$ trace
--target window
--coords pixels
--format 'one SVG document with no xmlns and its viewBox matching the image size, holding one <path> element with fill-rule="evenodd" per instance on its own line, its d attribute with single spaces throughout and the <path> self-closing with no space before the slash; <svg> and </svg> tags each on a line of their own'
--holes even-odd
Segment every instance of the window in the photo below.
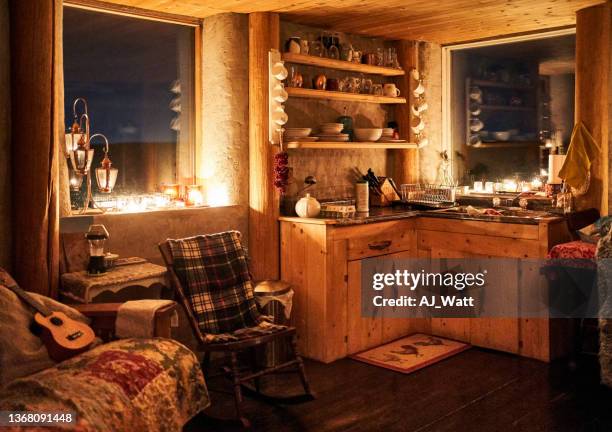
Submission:
<svg viewBox="0 0 612 432">
<path fill-rule="evenodd" d="M 575 36 L 573 28 L 533 35 L 512 37 L 494 41 L 478 42 L 445 47 L 446 73 L 444 77 L 447 86 L 444 95 L 444 118 L 445 146 L 454 159 L 454 176 L 461 184 L 470 185 L 475 183 L 495 185 L 506 182 L 513 187 L 521 181 L 557 181 L 555 173 L 549 177 L 549 154 L 561 154 L 567 149 L 573 126 L 574 111 Z"/>
<path fill-rule="evenodd" d="M 158 193 L 164 184 L 180 183 L 191 184 L 194 175 L 195 26 L 175 24 L 70 7 L 64 7 L 64 71 L 66 127 L 70 128 L 73 121 L 73 101 L 80 96 L 87 100 L 92 133 L 102 133 L 108 138 L 113 166 L 119 169 L 113 196 Z M 103 156 L 103 141 L 92 140 L 95 155 L 92 167 L 98 167 Z M 83 199 L 84 190 L 72 194 L 73 208 Z"/>
</svg>

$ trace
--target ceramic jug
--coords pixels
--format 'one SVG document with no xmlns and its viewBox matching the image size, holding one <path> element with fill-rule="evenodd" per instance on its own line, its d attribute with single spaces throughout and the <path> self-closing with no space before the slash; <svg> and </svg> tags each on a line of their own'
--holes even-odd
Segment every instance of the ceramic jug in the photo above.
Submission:
<svg viewBox="0 0 612 432">
<path fill-rule="evenodd" d="M 313 218 L 319 215 L 320 211 L 320 204 L 313 196 L 312 198 L 308 192 L 305 197 L 301 198 L 297 203 L 295 207 L 296 212 L 299 217 L 307 218 Z"/>
</svg>

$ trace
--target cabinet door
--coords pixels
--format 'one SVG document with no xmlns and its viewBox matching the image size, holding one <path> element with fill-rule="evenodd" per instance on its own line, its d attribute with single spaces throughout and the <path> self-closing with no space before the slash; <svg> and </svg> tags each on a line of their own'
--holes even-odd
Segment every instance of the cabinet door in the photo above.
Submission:
<svg viewBox="0 0 612 432">
<path fill-rule="evenodd" d="M 348 262 L 348 354 L 359 352 L 399 338 L 417 332 L 427 333 L 431 330 L 429 320 L 424 318 L 399 318 L 384 316 L 384 309 L 377 309 L 381 314 L 374 317 L 362 317 L 361 310 L 362 291 L 361 282 L 362 259 Z M 386 259 L 406 259 L 415 257 L 414 251 L 404 251 L 380 257 Z M 390 269 L 382 268 L 379 271 L 390 271 Z"/>
<path fill-rule="evenodd" d="M 347 316 L 348 320 L 347 331 L 347 346 L 349 354 L 356 353 L 381 344 L 382 340 L 382 316 L 368 317 L 362 317 L 361 304 L 362 297 L 361 290 L 361 280 L 362 260 L 348 261 L 348 301 Z"/>
<path fill-rule="evenodd" d="M 431 322 L 432 334 L 468 342 L 474 345 L 514 353 L 519 353 L 519 318 L 432 318 Z M 495 292 L 488 291 L 498 297 L 500 301 L 504 301 L 517 303 L 518 289 L 518 271 L 508 271 L 504 269 L 504 277 L 489 273 L 488 278 L 496 281 Z M 435 258 L 489 258 L 493 256 L 456 250 L 449 248 L 440 248 L 433 244 L 420 244 L 419 256 Z"/>
</svg>

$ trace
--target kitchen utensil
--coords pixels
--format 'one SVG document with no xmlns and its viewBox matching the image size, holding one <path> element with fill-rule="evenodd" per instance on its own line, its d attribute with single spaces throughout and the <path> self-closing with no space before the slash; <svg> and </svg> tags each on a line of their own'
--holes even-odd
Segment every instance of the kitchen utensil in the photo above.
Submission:
<svg viewBox="0 0 612 432">
<path fill-rule="evenodd" d="M 320 125 L 320 129 L 321 133 L 326 134 L 339 134 L 343 130 L 345 125 L 342 123 L 324 123 Z"/>
<path fill-rule="evenodd" d="M 475 101 L 471 101 L 469 105 L 469 111 L 471 115 L 476 116 L 480 115 L 481 111 L 480 103 L 479 103 Z"/>
<path fill-rule="evenodd" d="M 329 78 L 328 80 L 327 78 L 326 89 L 326 90 L 331 91 L 339 91 L 339 83 L 337 79 L 333 78 Z"/>
<path fill-rule="evenodd" d="M 292 36 L 286 41 L 285 48 L 286 52 L 299 54 L 301 51 L 301 38 L 296 36 Z"/>
<path fill-rule="evenodd" d="M 480 119 L 476 118 L 472 118 L 471 120 L 470 118 L 470 130 L 473 132 L 477 132 L 481 130 L 484 126 L 484 124 Z"/>
<path fill-rule="evenodd" d="M 277 62 L 272 66 L 271 71 L 272 76 L 280 81 L 286 79 L 288 75 L 288 71 L 285 67 L 283 62 Z"/>
<path fill-rule="evenodd" d="M 309 53 L 309 41 L 305 39 L 301 39 L 300 42 L 300 53 L 303 54 L 308 55 Z"/>
<path fill-rule="evenodd" d="M 381 128 L 355 128 L 354 133 L 356 140 L 362 142 L 374 142 L 380 139 L 382 135 L 383 129 Z"/>
<path fill-rule="evenodd" d="M 273 90 L 272 94 L 274 99 L 278 102 L 282 103 L 286 101 L 288 99 L 288 95 L 282 84 L 277 84 Z"/>
<path fill-rule="evenodd" d="M 479 87 L 475 86 L 471 86 L 469 92 L 470 99 L 480 102 L 482 101 L 482 91 Z"/>
<path fill-rule="evenodd" d="M 424 122 L 421 118 L 417 117 L 413 117 L 411 121 L 411 129 L 412 129 L 414 133 L 419 133 L 424 130 L 425 126 Z"/>
<path fill-rule="evenodd" d="M 313 197 L 308 193 L 296 203 L 295 210 L 299 217 L 306 218 L 313 218 L 319 215 L 321 206 L 319 202 Z"/>
<path fill-rule="evenodd" d="M 425 88 L 421 81 L 415 88 L 413 91 L 413 95 L 416 97 L 420 97 L 425 92 Z"/>
<path fill-rule="evenodd" d="M 327 79 L 325 75 L 321 74 L 319 74 L 314 80 L 313 85 L 315 89 L 320 90 L 324 90 L 326 89 L 326 85 Z"/>
<path fill-rule="evenodd" d="M 385 83 L 383 87 L 383 92 L 385 96 L 390 97 L 396 97 L 400 96 L 400 91 L 396 86 L 394 83 Z"/>
<path fill-rule="evenodd" d="M 305 137 L 309 136 L 313 129 L 309 128 L 286 128 L 285 133 L 285 137 L 290 137 L 288 136 L 297 137 Z"/>
<path fill-rule="evenodd" d="M 511 136 L 509 131 L 495 131 L 497 132 L 492 132 L 492 136 L 495 140 L 502 141 L 507 141 L 510 139 L 510 135 Z"/>
</svg>

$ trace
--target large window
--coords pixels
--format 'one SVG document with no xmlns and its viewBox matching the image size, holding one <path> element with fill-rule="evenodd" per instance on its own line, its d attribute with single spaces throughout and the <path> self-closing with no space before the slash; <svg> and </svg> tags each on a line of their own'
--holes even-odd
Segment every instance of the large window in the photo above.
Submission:
<svg viewBox="0 0 612 432">
<path fill-rule="evenodd" d="M 145 194 L 157 192 L 166 184 L 178 183 L 189 184 L 194 176 L 194 60 L 195 28 L 191 26 L 161 22 L 69 7 L 64 8 L 64 64 L 66 128 L 72 124 L 72 102 L 79 97 L 87 99 L 91 124 L 91 133 L 102 133 L 109 139 L 112 165 L 120 170 L 113 195 L 130 194 Z M 94 167 L 98 166 L 103 155 L 102 141 L 94 140 L 92 144 L 95 150 Z M 79 194 L 72 193 L 73 202 L 79 199 Z"/>
</svg>

